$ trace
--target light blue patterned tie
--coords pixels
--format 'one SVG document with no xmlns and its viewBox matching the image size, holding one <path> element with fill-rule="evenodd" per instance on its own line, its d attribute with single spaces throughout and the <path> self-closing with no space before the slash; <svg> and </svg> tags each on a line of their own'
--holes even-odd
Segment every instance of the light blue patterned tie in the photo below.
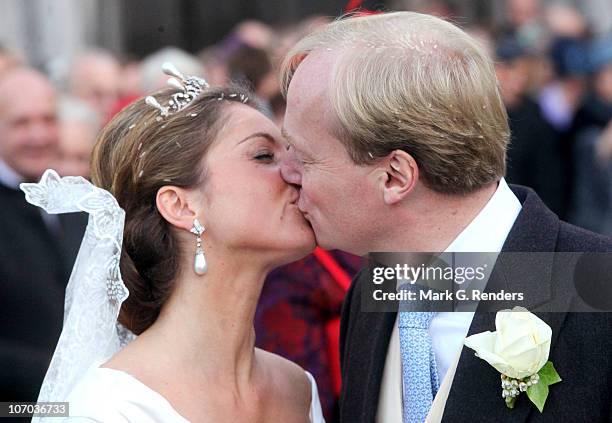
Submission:
<svg viewBox="0 0 612 423">
<path fill-rule="evenodd" d="M 400 311 L 398 327 L 399 325 L 400 348 L 402 363 L 403 397 L 403 423 L 423 423 L 431 407 L 434 398 L 439 388 L 439 380 L 437 372 L 436 362 L 431 340 L 428 331 L 429 324 L 436 313 L 425 311 L 420 312 Z"/>
</svg>

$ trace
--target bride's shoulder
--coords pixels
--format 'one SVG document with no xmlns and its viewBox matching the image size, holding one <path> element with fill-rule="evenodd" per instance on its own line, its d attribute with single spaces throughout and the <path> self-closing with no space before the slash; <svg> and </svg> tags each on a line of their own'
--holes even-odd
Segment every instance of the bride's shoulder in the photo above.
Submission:
<svg viewBox="0 0 612 423">
<path fill-rule="evenodd" d="M 106 367 L 100 367 L 89 370 L 71 392 L 68 398 L 70 416 L 84 418 L 104 422 L 144 422 L 162 421 L 185 422 L 162 396 L 151 390 L 127 373 Z"/>
<path fill-rule="evenodd" d="M 270 377 L 274 386 L 282 396 L 286 396 L 289 401 L 299 401 L 300 404 L 307 407 L 310 405 L 312 388 L 311 383 L 307 374 L 300 366 L 280 356 L 263 350 L 256 349 L 258 356 L 264 366 L 266 372 Z"/>
<path fill-rule="evenodd" d="M 303 415 L 308 415 L 312 423 L 323 423 L 325 422 L 322 412 L 316 384 L 314 377 L 296 364 L 282 357 L 262 350 L 256 349 L 257 356 L 263 363 L 265 368 L 264 370 L 269 376 L 270 383 L 274 388 L 274 395 L 281 404 L 288 405 L 294 410 L 298 410 L 298 414 Z"/>
<path fill-rule="evenodd" d="M 129 386 L 127 386 L 127 381 L 107 369 L 101 368 L 95 368 L 88 370 L 71 392 L 67 400 L 69 404 L 69 413 L 72 418 L 77 417 L 91 419 L 98 421 L 114 421 L 123 422 L 128 421 L 121 416 L 122 401 L 127 400 L 124 395 L 129 392 Z"/>
</svg>

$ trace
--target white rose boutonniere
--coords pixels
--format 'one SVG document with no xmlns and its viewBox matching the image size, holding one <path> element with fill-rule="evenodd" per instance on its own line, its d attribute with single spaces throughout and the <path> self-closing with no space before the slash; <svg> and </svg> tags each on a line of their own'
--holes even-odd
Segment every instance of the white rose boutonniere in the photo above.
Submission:
<svg viewBox="0 0 612 423">
<path fill-rule="evenodd" d="M 509 408 L 513 408 L 518 395 L 522 392 L 526 392 L 528 397 L 542 413 L 549 390 L 550 385 L 560 382 L 561 380 L 552 363 L 548 360 L 550 349 L 552 330 L 544 321 L 523 307 L 515 307 L 511 310 L 501 310 L 496 315 L 496 332 L 489 331 L 469 336 L 465 341 L 465 345 L 475 351 L 477 356 L 487 362 L 501 373 L 502 397 Z"/>
</svg>

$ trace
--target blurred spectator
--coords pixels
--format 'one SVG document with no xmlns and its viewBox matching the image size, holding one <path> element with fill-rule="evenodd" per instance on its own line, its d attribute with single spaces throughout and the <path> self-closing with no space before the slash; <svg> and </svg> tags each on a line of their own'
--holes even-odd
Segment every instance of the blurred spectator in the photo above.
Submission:
<svg viewBox="0 0 612 423">
<path fill-rule="evenodd" d="M 277 35 L 272 41 L 269 56 L 271 59 L 273 68 L 277 69 L 285 55 L 296 42 L 321 26 L 325 25 L 331 21 L 329 17 L 314 15 L 303 20 L 296 25 L 292 25 L 279 29 Z M 279 91 L 273 96 L 269 100 L 270 105 L 275 123 L 280 127 L 282 127 L 286 106 L 286 100 Z"/>
<path fill-rule="evenodd" d="M 544 15 L 544 19 L 549 30 L 554 37 L 577 39 L 585 38 L 588 34 L 588 25 L 586 19 L 582 13 L 574 7 L 566 3 L 555 2 L 549 5 L 546 9 Z"/>
<path fill-rule="evenodd" d="M 271 62 L 266 51 L 259 48 L 244 45 L 238 49 L 228 58 L 227 69 L 230 80 L 245 84 L 261 99 L 269 117 L 273 117 L 270 102 L 272 98 L 280 93 L 280 89 L 276 74 L 273 69 Z"/>
<path fill-rule="evenodd" d="M 314 375 L 316 380 L 324 414 L 328 423 L 338 422 L 336 412 L 338 397 L 333 376 L 339 362 L 338 340 L 330 339 L 327 326 L 340 316 L 345 289 L 337 278 L 341 277 L 315 255 L 311 255 L 303 259 L 275 270 L 268 277 L 265 282 L 255 316 L 256 346 L 265 350 L 273 352 L 293 361 Z M 340 269 L 350 284 L 350 279 L 363 267 L 363 259 L 340 251 L 326 252 Z M 334 351 L 330 355 L 330 346 Z"/>
<path fill-rule="evenodd" d="M 549 124 L 560 133 L 566 132 L 572 124 L 577 109 L 581 103 L 586 86 L 586 74 L 588 70 L 588 60 L 585 42 L 579 39 L 563 37 L 555 39 L 550 48 L 550 59 L 552 63 L 555 77 L 553 81 L 542 89 L 538 100 L 544 117 Z"/>
<path fill-rule="evenodd" d="M 574 187 L 569 218 L 571 222 L 591 230 L 612 235 L 612 160 L 610 156 L 610 123 L 612 119 L 612 34 L 594 42 L 590 50 L 590 63 L 592 68 L 591 89 L 577 115 L 573 127 L 573 157 L 575 162 Z"/>
<path fill-rule="evenodd" d="M 4 401 L 35 401 L 62 327 L 65 287 L 87 222 L 82 214 L 50 215 L 26 202 L 24 194 L 19 189 L 19 183 L 37 181 L 45 169 L 52 166 L 57 159 L 58 139 L 56 94 L 52 86 L 42 74 L 27 68 L 17 68 L 0 77 L 0 205 L 0 311 L 0 397 Z"/>
<path fill-rule="evenodd" d="M 239 60 L 239 51 L 243 50 L 251 57 L 245 60 L 251 62 L 256 59 L 262 64 L 261 57 L 254 57 L 257 53 L 252 52 L 264 52 L 269 55 L 272 45 L 276 40 L 276 35 L 272 28 L 262 22 L 255 20 L 246 20 L 239 23 L 232 29 L 228 35 L 215 45 L 202 50 L 198 55 L 206 69 L 209 82 L 213 85 L 223 86 L 231 79 L 228 68 L 230 60 Z M 263 66 L 267 67 L 271 66 L 264 60 Z"/>
<path fill-rule="evenodd" d="M 4 47 L 5 46 L 0 45 L 0 76 L 1 76 L 8 71 L 13 68 L 17 66 L 21 65 L 21 60 L 13 53 Z"/>
<path fill-rule="evenodd" d="M 207 77 L 210 84 L 214 86 L 224 86 L 228 83 L 227 66 L 220 56 L 219 48 L 217 45 L 213 45 L 202 50 L 197 54 L 206 71 Z"/>
<path fill-rule="evenodd" d="M 528 54 L 515 39 L 505 39 L 498 43 L 496 50 L 496 72 L 499 80 L 502 97 L 508 111 L 511 134 L 511 142 L 508 154 L 507 180 L 511 183 L 528 186 L 534 189 L 548 206 L 559 215 L 563 214 L 563 172 L 559 142 L 556 134 L 543 118 L 537 104 L 527 96 L 528 64 Z"/>
<path fill-rule="evenodd" d="M 133 58 L 130 58 L 123 63 L 121 69 L 121 74 L 119 82 L 119 94 L 121 99 L 128 98 L 133 98 L 142 95 L 141 80 L 142 82 L 142 66 L 140 61 Z"/>
<path fill-rule="evenodd" d="M 276 69 L 280 62 L 295 43 L 318 28 L 331 22 L 331 18 L 329 17 L 317 15 L 313 15 L 301 21 L 297 25 L 295 24 L 287 25 L 278 29 L 278 32 L 272 41 L 270 48 L 270 54 L 273 65 Z"/>
<path fill-rule="evenodd" d="M 552 68 L 552 79 L 541 89 L 538 99 L 542 115 L 549 125 L 555 130 L 559 137 L 559 146 L 564 172 L 562 183 L 563 193 L 561 200 L 563 204 L 561 209 L 563 213 L 560 217 L 567 219 L 567 214 L 572 196 L 573 188 L 573 179 L 575 162 L 572 150 L 573 133 L 571 129 L 578 107 L 581 105 L 586 88 L 586 79 L 588 68 L 588 57 L 587 44 L 584 40 L 576 38 L 560 37 L 553 41 L 549 51 L 549 57 Z"/>
<path fill-rule="evenodd" d="M 542 52 L 545 48 L 548 36 L 548 30 L 542 18 L 542 6 L 540 0 L 506 0 L 506 9 L 508 24 L 504 31 L 504 36 L 515 39 L 522 47 L 531 51 Z"/>
<path fill-rule="evenodd" d="M 237 50 L 244 46 L 246 46 L 267 51 L 269 50 L 274 41 L 275 34 L 271 27 L 259 21 L 253 20 L 247 20 L 241 22 L 235 26 L 229 34 L 222 41 L 218 43 L 218 53 L 220 61 L 227 62 L 229 57 L 233 56 Z"/>
<path fill-rule="evenodd" d="M 268 49 L 274 36 L 274 32 L 268 25 L 256 20 L 245 20 L 237 25 L 232 31 L 232 35 L 240 40 L 245 45 L 255 48 L 266 50 Z"/>
<path fill-rule="evenodd" d="M 265 101 L 267 101 L 279 92 L 279 86 L 276 75 L 272 67 L 272 64 L 265 50 L 248 46 L 243 46 L 236 51 L 228 60 L 228 71 L 230 79 L 247 83 L 258 96 Z"/>
<path fill-rule="evenodd" d="M 54 89 L 44 76 L 29 68 L 17 68 L 7 72 L 0 80 L 0 158 L 3 162 L 3 167 L 13 175 L 14 183 L 8 185 L 17 186 L 15 180 L 23 180 L 31 182 L 37 181 L 47 167 L 56 161 L 58 151 L 56 94 Z"/>
<path fill-rule="evenodd" d="M 129 58 L 121 65 L 121 74 L 119 84 L 119 97 L 111 109 L 110 113 L 103 119 L 101 127 L 113 118 L 112 117 L 124 108 L 142 96 L 144 95 L 141 88 L 142 82 L 142 64 L 140 61 L 133 58 Z"/>
<path fill-rule="evenodd" d="M 185 75 L 196 76 L 206 79 L 205 69 L 200 61 L 194 56 L 181 49 L 174 47 L 165 47 L 148 56 L 142 61 L 141 72 L 142 79 L 140 84 L 142 92 L 148 94 L 167 86 L 168 76 L 160 72 L 163 63 L 170 62 Z"/>
<path fill-rule="evenodd" d="M 121 72 L 120 64 L 114 56 L 107 52 L 102 50 L 92 50 L 82 54 L 76 58 L 70 70 L 69 89 L 71 95 L 82 100 L 98 111 L 103 119 L 107 119 L 119 98 L 119 92 Z"/>
<path fill-rule="evenodd" d="M 90 171 L 90 157 L 97 134 L 101 127 L 101 120 L 97 112 L 85 103 L 73 98 L 67 97 L 63 97 L 60 103 L 59 114 L 59 141 L 59 162 L 56 169 L 61 176 L 82 176 L 89 179 Z"/>
</svg>

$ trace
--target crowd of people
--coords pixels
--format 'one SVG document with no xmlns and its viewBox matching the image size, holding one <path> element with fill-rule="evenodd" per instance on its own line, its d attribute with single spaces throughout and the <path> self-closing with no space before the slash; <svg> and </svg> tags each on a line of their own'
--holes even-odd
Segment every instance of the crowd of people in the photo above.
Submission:
<svg viewBox="0 0 612 423">
<path fill-rule="evenodd" d="M 47 167 L 56 169 L 60 175 L 89 177 L 90 156 L 98 132 L 112 116 L 134 100 L 162 88 L 167 81 L 159 71 L 163 62 L 171 62 L 185 74 L 203 77 L 213 86 L 225 86 L 234 80 L 250 86 L 275 124 L 282 125 L 285 108 L 277 73 L 280 58 L 298 39 L 331 19 L 316 16 L 290 26 L 274 28 L 257 21 L 243 21 L 218 43 L 193 54 L 169 45 L 144 58 L 124 57 L 96 48 L 77 54 L 67 74 L 52 79 L 22 61 L 20 54 L 0 48 L 0 363 L 0 400 L 34 401 L 61 329 L 65 286 L 87 221 L 79 214 L 59 217 L 45 214 L 25 202 L 18 183 L 37 181 Z M 612 235 L 612 35 L 592 34 L 587 20 L 577 9 L 559 4 L 537 7 L 538 2 L 508 1 L 508 21 L 506 27 L 492 28 L 485 25 L 472 25 L 466 29 L 487 47 L 495 62 L 501 93 L 507 109 L 512 135 L 508 159 L 507 182 L 532 187 L 552 210 L 567 221 L 597 232 Z M 337 357 L 333 352 L 337 342 L 337 323 L 346 287 L 343 281 L 355 275 L 362 259 L 345 253 L 319 250 L 312 256 L 273 272 L 266 283 L 256 317 L 257 344 L 289 358 L 311 372 L 317 380 L 326 420 L 334 422 L 339 388 Z M 452 10 L 437 1 L 419 11 L 445 14 L 452 19 Z"/>
</svg>

